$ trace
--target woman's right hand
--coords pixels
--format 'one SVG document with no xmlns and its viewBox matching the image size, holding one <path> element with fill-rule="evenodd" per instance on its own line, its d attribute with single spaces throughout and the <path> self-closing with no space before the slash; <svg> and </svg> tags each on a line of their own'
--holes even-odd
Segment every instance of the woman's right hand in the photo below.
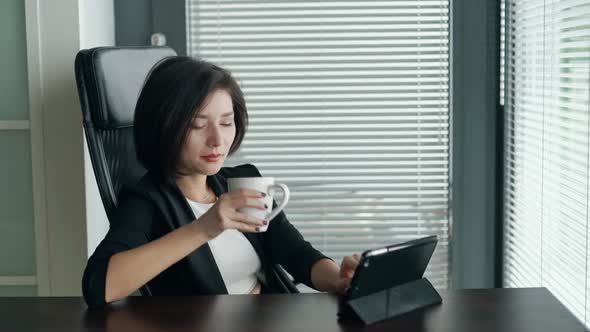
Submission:
<svg viewBox="0 0 590 332">
<path fill-rule="evenodd" d="M 242 188 L 238 190 L 225 193 L 220 196 L 215 204 L 194 223 L 203 229 L 209 239 L 213 239 L 225 230 L 230 229 L 235 229 L 244 232 L 258 232 L 258 228 L 265 225 L 266 221 L 248 215 L 237 210 L 245 207 L 258 208 L 263 210 L 267 209 L 264 203 L 261 199 L 265 194 L 255 190 Z"/>
</svg>

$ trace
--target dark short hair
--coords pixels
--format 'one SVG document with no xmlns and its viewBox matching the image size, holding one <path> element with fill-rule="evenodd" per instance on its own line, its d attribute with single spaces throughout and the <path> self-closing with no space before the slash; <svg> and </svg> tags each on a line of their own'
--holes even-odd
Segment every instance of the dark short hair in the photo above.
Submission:
<svg viewBox="0 0 590 332">
<path fill-rule="evenodd" d="M 149 171 L 153 173 L 161 180 L 169 180 L 177 174 L 177 165 L 179 161 L 181 149 L 185 141 L 193 118 L 200 109 L 208 95 L 218 89 L 222 89 L 228 92 L 232 100 L 236 130 L 235 138 L 229 151 L 229 155 L 233 154 L 239 147 L 243 139 L 247 127 L 248 117 L 244 97 L 238 84 L 229 71 L 206 61 L 184 56 L 174 56 L 163 59 L 152 68 L 141 91 L 135 110 L 134 119 L 134 139 L 138 161 Z"/>
</svg>

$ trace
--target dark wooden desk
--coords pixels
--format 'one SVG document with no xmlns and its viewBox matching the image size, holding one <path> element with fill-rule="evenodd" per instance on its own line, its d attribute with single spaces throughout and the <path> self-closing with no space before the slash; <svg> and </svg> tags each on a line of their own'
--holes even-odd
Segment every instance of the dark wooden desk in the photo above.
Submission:
<svg viewBox="0 0 590 332">
<path fill-rule="evenodd" d="M 351 331 L 395 331 L 496 332 L 500 331 L 537 332 L 554 332 L 585 331 L 584 326 L 544 288 L 526 289 L 499 289 L 454 291 L 442 293 L 443 304 L 413 312 L 397 318 L 366 327 L 337 321 L 337 297 L 327 294 L 216 296 L 161 298 L 132 298 L 98 310 L 87 310 L 82 298 L 0 298 L 0 331 L 159 331 L 297 331 L 314 332 Z"/>
</svg>

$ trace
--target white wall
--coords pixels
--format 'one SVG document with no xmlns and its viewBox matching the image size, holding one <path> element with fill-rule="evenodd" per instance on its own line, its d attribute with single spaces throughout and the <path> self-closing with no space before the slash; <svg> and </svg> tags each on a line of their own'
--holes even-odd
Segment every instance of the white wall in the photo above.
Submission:
<svg viewBox="0 0 590 332">
<path fill-rule="evenodd" d="M 115 46 L 114 15 L 114 5 L 113 0 L 106 1 L 100 0 L 79 0 L 80 32 L 80 49 L 86 49 L 101 46 Z M 84 168 L 86 204 L 86 224 L 87 244 L 86 246 L 87 256 L 91 255 L 108 230 L 108 220 L 100 197 L 94 172 L 92 167 L 86 142 L 84 140 Z"/>
<path fill-rule="evenodd" d="M 100 211 L 96 207 L 102 205 L 96 195 L 86 183 L 85 153 L 80 110 L 74 75 L 74 58 L 80 48 L 114 43 L 114 25 L 113 0 L 63 0 L 59 1 L 25 0 L 26 12 L 29 79 L 37 80 L 28 84 L 39 88 L 31 90 L 30 100 L 39 115 L 38 120 L 30 125 L 34 128 L 32 135 L 41 135 L 38 146 L 32 148 L 41 150 L 35 155 L 43 157 L 43 167 L 35 190 L 43 189 L 45 204 L 35 207 L 36 213 L 35 219 L 44 222 L 36 227 L 37 251 L 45 253 L 36 266 L 47 269 L 46 280 L 40 280 L 39 285 L 48 284 L 40 290 L 40 295 L 69 296 L 81 296 L 81 277 L 87 258 L 87 220 L 99 219 Z"/>
<path fill-rule="evenodd" d="M 115 46 L 114 5 L 113 0 L 79 0 L 79 6 L 80 49 L 84 49 L 101 46 Z"/>
</svg>

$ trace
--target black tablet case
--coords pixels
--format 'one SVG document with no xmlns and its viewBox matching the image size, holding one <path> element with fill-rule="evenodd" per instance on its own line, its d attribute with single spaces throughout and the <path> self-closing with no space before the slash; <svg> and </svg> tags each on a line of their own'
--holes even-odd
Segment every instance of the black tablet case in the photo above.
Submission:
<svg viewBox="0 0 590 332">
<path fill-rule="evenodd" d="M 340 320 L 351 321 L 359 321 L 366 325 L 388 319 L 421 308 L 435 304 L 443 303 L 441 297 L 428 280 L 422 276 L 436 244 L 436 237 L 432 236 L 427 238 L 419 239 L 405 243 L 399 244 L 402 249 L 395 253 L 398 265 L 392 268 L 405 268 L 400 271 L 383 271 L 384 275 L 370 275 L 364 282 L 369 281 L 369 288 L 367 292 L 353 294 L 341 300 L 338 315 Z M 381 278 L 391 278 L 392 273 L 403 281 L 390 287 L 384 287 L 376 288 L 377 284 L 386 280 Z M 366 261 L 367 265 L 371 261 L 375 264 L 375 257 L 368 257 Z M 381 264 L 388 264 L 388 258 L 384 258 Z M 415 245 L 407 246 L 408 243 L 419 244 Z M 430 251 L 428 247 L 419 248 L 430 245 Z"/>
</svg>

